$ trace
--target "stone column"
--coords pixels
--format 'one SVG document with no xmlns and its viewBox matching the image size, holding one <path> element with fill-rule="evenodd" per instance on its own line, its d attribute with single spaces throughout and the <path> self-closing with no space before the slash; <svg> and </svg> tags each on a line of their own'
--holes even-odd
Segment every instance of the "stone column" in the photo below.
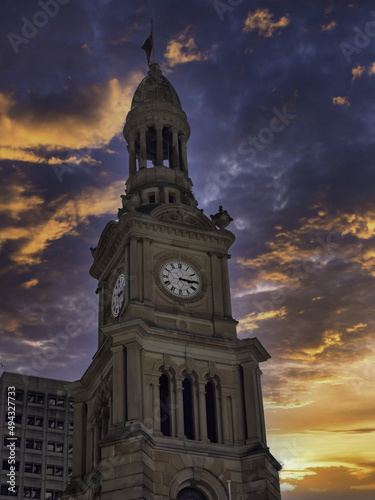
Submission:
<svg viewBox="0 0 375 500">
<path fill-rule="evenodd" d="M 129 138 L 128 152 L 129 156 L 129 175 L 135 174 L 136 172 L 136 163 L 135 142 L 135 135 L 130 133 Z"/>
<path fill-rule="evenodd" d="M 255 362 L 250 361 L 246 363 L 242 364 L 243 369 L 244 381 L 245 406 L 246 412 L 247 436 L 247 443 L 254 443 L 259 442 L 264 446 L 266 446 L 265 435 L 265 426 L 263 412 L 263 404 L 261 399 L 260 384 L 260 370 Z"/>
<path fill-rule="evenodd" d="M 172 163 L 171 167 L 175 169 L 179 169 L 179 151 L 178 134 L 178 130 L 174 128 L 171 128 L 172 138 Z"/>
<path fill-rule="evenodd" d="M 160 419 L 161 415 L 160 410 L 160 396 L 159 377 L 155 377 L 152 384 L 152 390 L 153 412 L 153 426 L 154 434 L 161 437 L 161 424 Z"/>
<path fill-rule="evenodd" d="M 223 393 L 221 397 L 222 411 L 222 418 L 223 436 L 224 444 L 230 444 L 229 434 L 228 417 L 228 408 L 227 399 L 228 395 L 224 393 Z"/>
<path fill-rule="evenodd" d="M 156 166 L 163 166 L 163 124 L 159 122 L 158 122 L 154 124 L 156 131 Z"/>
<path fill-rule="evenodd" d="M 149 128 L 144 125 L 143 125 L 139 127 L 140 137 L 140 169 L 148 167 L 147 166 L 147 150 L 146 137 L 146 133 L 148 129 Z"/>
<path fill-rule="evenodd" d="M 223 317 L 223 291 L 221 275 L 221 264 L 219 261 L 219 254 L 212 252 L 208 252 L 211 262 L 211 275 L 213 295 L 213 303 L 214 317 Z"/>
<path fill-rule="evenodd" d="M 100 438 L 100 420 L 97 418 L 95 418 L 94 437 L 94 460 L 93 467 L 95 467 L 99 465 L 100 461 L 100 448 L 99 444 Z"/>
<path fill-rule="evenodd" d="M 208 442 L 207 429 L 207 418 L 206 405 L 205 382 L 200 380 L 199 385 L 199 409 L 200 439 L 204 442 Z"/>
<path fill-rule="evenodd" d="M 181 439 L 185 438 L 184 429 L 184 420 L 183 397 L 183 390 L 182 385 L 183 379 L 181 378 L 177 378 L 176 376 L 176 397 L 177 403 L 176 407 L 177 421 L 177 436 L 180 440 Z"/>
<path fill-rule="evenodd" d="M 83 402 L 78 402 L 74 404 L 74 434 L 79 437 L 75 441 L 74 447 L 73 462 L 73 477 L 78 477 L 83 478 L 86 469 L 85 465 L 86 451 L 86 432 L 87 410 L 87 405 Z"/>
<path fill-rule="evenodd" d="M 183 133 L 181 136 L 180 134 L 181 154 L 181 159 L 182 163 L 181 166 L 181 170 L 187 173 L 188 171 L 187 153 L 187 149 L 186 142 L 187 142 L 186 137 Z"/>
<path fill-rule="evenodd" d="M 223 254 L 221 257 L 221 265 L 223 288 L 224 316 L 230 318 L 232 315 L 231 303 L 230 292 L 230 287 L 228 267 L 228 260 L 231 256 L 228 254 Z"/>
<path fill-rule="evenodd" d="M 126 368 L 124 346 L 120 346 L 112 347 L 113 365 L 113 414 L 113 423 L 114 427 L 123 426 L 126 419 Z"/>
<path fill-rule="evenodd" d="M 139 262 L 138 241 L 137 237 L 130 237 L 130 247 L 129 251 L 130 257 L 130 300 L 134 300 L 139 301 L 140 299 L 140 290 L 141 276 L 139 270 Z"/>
<path fill-rule="evenodd" d="M 142 380 L 140 356 L 141 347 L 138 343 L 134 342 L 125 346 L 127 350 L 127 388 L 128 402 L 127 406 L 128 410 L 128 421 L 142 420 Z"/>
<path fill-rule="evenodd" d="M 143 238 L 142 242 L 143 248 L 143 267 L 144 265 L 143 274 L 143 299 L 145 302 L 149 302 L 153 300 L 153 295 L 152 288 L 149 281 L 152 274 L 152 265 L 151 246 L 152 240 L 148 238 Z"/>
</svg>

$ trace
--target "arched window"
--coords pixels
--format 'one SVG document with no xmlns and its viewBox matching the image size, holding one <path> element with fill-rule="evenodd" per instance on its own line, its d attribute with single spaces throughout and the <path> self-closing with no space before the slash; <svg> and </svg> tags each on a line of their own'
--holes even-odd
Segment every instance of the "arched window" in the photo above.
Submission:
<svg viewBox="0 0 375 500">
<path fill-rule="evenodd" d="M 194 439 L 194 423 L 193 414 L 194 416 L 193 409 L 193 396 L 192 383 L 189 378 L 185 378 L 182 383 L 183 391 L 183 400 L 184 422 L 184 433 L 188 439 Z"/>
<path fill-rule="evenodd" d="M 177 500 L 207 500 L 207 497 L 200 491 L 194 488 L 185 488 L 179 492 L 177 498 Z"/>
<path fill-rule="evenodd" d="M 217 443 L 217 430 L 215 400 L 215 388 L 214 384 L 210 381 L 208 381 L 205 387 L 206 408 L 207 428 L 207 435 L 211 442 Z"/>
<path fill-rule="evenodd" d="M 171 436 L 171 425 L 170 402 L 170 382 L 168 377 L 166 374 L 162 374 L 159 379 L 160 399 L 160 426 L 162 434 L 166 436 Z"/>
</svg>

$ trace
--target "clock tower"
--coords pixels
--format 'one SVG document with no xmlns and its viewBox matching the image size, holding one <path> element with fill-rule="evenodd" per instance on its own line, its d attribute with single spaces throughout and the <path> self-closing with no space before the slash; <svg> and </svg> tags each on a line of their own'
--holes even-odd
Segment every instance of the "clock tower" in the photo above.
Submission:
<svg viewBox="0 0 375 500">
<path fill-rule="evenodd" d="M 134 95 L 124 128 L 129 157 L 129 175 L 117 219 L 107 223 L 95 249 L 91 249 L 94 258 L 90 273 L 98 282 L 99 310 L 98 348 L 89 367 L 81 379 L 66 386 L 75 399 L 73 476 L 63 499 L 142 500 L 275 500 L 280 499 L 278 471 L 281 467 L 267 448 L 259 365 L 270 357 L 257 338 L 239 340 L 236 334 L 236 322 L 232 317 L 228 269 L 229 249 L 236 237 L 225 228 L 231 220 L 227 212 L 220 207 L 219 212 L 209 218 L 197 206 L 189 176 L 186 145 L 190 134 L 190 128 L 176 91 L 162 73 L 157 63 L 153 62 Z"/>
</svg>

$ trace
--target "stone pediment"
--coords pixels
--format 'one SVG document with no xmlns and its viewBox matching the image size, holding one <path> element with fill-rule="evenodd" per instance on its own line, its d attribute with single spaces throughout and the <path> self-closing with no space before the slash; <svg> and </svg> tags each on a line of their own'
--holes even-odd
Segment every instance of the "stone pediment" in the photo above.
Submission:
<svg viewBox="0 0 375 500">
<path fill-rule="evenodd" d="M 187 206 L 183 206 L 179 204 L 167 204 L 156 208 L 152 211 L 150 215 L 159 219 L 180 223 L 191 225 L 197 227 L 202 227 L 211 229 L 215 229 L 215 225 L 201 212 L 199 210 L 193 209 Z"/>
</svg>

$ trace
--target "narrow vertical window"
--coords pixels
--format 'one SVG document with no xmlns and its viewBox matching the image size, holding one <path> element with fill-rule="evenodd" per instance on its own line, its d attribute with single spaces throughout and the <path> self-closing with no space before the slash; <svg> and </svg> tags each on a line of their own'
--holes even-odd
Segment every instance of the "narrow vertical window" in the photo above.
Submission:
<svg viewBox="0 0 375 500">
<path fill-rule="evenodd" d="M 215 398 L 215 388 L 213 383 L 210 380 L 205 387 L 206 406 L 207 428 L 207 435 L 211 442 L 217 443 L 217 428 L 216 421 Z"/>
<path fill-rule="evenodd" d="M 186 378 L 182 382 L 183 392 L 183 400 L 184 422 L 184 433 L 188 439 L 194 439 L 194 431 L 193 408 L 193 397 L 192 384 L 190 379 Z"/>
<path fill-rule="evenodd" d="M 160 425 L 162 434 L 166 436 L 171 436 L 171 429 L 170 406 L 170 388 L 169 379 L 166 374 L 162 374 L 159 379 L 160 399 Z"/>
</svg>

